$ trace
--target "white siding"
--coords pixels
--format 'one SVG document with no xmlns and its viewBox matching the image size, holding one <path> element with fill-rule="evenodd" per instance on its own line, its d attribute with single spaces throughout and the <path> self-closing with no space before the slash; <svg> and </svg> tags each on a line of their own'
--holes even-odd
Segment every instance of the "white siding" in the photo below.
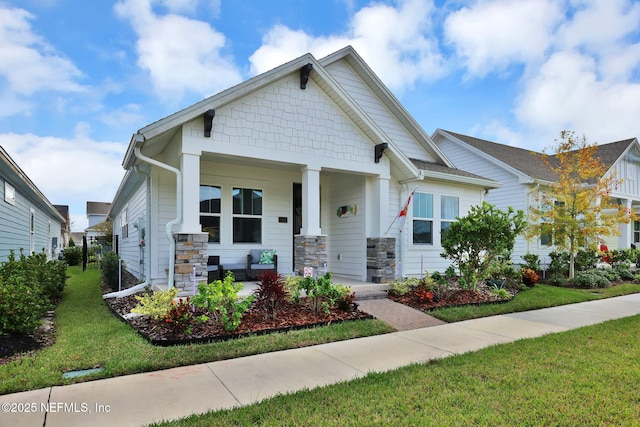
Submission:
<svg viewBox="0 0 640 427">
<path fill-rule="evenodd" d="M 433 160 L 397 119 L 345 61 L 338 61 L 327 66 L 327 70 L 359 105 L 404 153 L 407 157 L 431 161 Z"/>
<path fill-rule="evenodd" d="M 441 257 L 442 249 L 440 242 L 440 196 L 459 196 L 459 216 L 465 216 L 471 207 L 482 203 L 482 188 L 451 184 L 435 181 L 425 181 L 414 184 L 407 183 L 409 189 L 403 192 L 403 205 L 406 201 L 404 194 L 408 195 L 417 186 L 416 192 L 420 192 L 433 194 L 433 244 L 413 244 L 412 230 L 413 226 L 413 199 L 409 208 L 406 223 L 400 237 L 400 255 L 403 262 L 403 275 L 413 277 L 422 276 L 421 267 L 430 273 L 436 271 L 443 272 L 452 263 L 447 259 Z"/>
<path fill-rule="evenodd" d="M 324 211 L 322 233 L 328 235 L 328 270 L 340 276 L 361 280 L 366 280 L 366 249 L 365 226 L 366 207 L 364 201 L 365 181 L 363 176 L 340 174 L 331 174 L 323 182 L 322 186 L 329 191 L 323 191 L 323 204 L 326 208 Z M 345 215 L 340 218 L 337 214 L 338 207 L 345 206 L 356 206 L 356 214 Z"/>
<path fill-rule="evenodd" d="M 201 162 L 201 184 L 219 186 L 222 193 L 220 243 L 209 243 L 208 248 L 210 255 L 219 255 L 221 264 L 238 263 L 245 263 L 247 254 L 253 249 L 275 249 L 278 256 L 278 268 L 281 273 L 289 273 L 293 271 L 292 249 L 293 245 L 293 183 L 301 181 L 301 174 L 297 172 L 213 162 Z M 231 194 L 233 188 L 244 188 L 259 189 L 263 191 L 262 244 L 239 243 L 233 244 L 232 226 L 232 201 Z M 287 218 L 287 223 L 279 223 L 279 217 Z"/>
<path fill-rule="evenodd" d="M 519 183 L 519 176 L 510 171 L 458 144 L 445 139 L 438 139 L 437 143 L 439 148 L 458 168 L 499 182 L 501 187 L 490 190 L 484 199 L 503 211 L 511 207 L 517 210 L 523 210 L 527 214 L 529 209 L 529 205 L 534 202 L 535 197 L 531 195 L 530 184 Z M 540 245 L 538 238 L 528 242 L 523 236 L 517 236 L 512 255 L 512 261 L 517 264 L 523 262 L 521 257 L 528 252 L 537 253 L 543 261 L 549 262 L 548 253 L 555 248 Z"/>
<path fill-rule="evenodd" d="M 124 238 L 122 235 L 122 210 L 113 213 L 115 217 L 113 228 L 114 234 L 119 236 L 119 256 L 125 263 L 126 269 L 140 280 L 144 274 L 142 261 L 147 262 L 144 258 L 144 251 L 140 244 L 142 240 L 142 230 L 148 228 L 146 217 L 146 200 L 147 194 L 146 181 L 143 180 L 139 186 L 135 191 L 124 208 L 127 212 L 128 230 L 128 237 Z M 147 240 L 148 230 L 145 230 L 145 244 L 149 243 Z"/>
</svg>

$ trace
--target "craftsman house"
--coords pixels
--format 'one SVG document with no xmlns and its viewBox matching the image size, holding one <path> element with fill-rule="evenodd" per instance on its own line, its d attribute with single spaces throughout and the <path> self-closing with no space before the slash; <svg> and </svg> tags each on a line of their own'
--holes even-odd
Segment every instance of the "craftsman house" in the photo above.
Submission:
<svg viewBox="0 0 640 427">
<path fill-rule="evenodd" d="M 36 252 L 45 252 L 48 258 L 54 258 L 61 252 L 64 243 L 63 233 L 66 228 L 67 220 L 48 200 L 4 149 L 0 146 L 0 262 L 6 261 L 11 251 L 17 256 L 22 252 L 26 255 Z"/>
<path fill-rule="evenodd" d="M 528 212 L 530 205 L 535 202 L 537 189 L 555 181 L 553 174 L 541 164 L 540 154 L 532 151 L 480 139 L 440 129 L 436 129 L 431 139 L 457 166 L 469 171 L 480 174 L 501 183 L 501 187 L 490 190 L 485 199 L 500 209 L 504 209 L 510 206 Z M 598 145 L 595 156 L 609 168 L 607 174 L 614 174 L 617 180 L 622 180 L 621 186 L 612 192 L 611 196 L 631 210 L 640 212 L 640 146 L 636 137 L 611 143 Z M 544 238 L 528 241 L 521 237 L 516 240 L 513 256 L 514 263 L 522 262 L 521 256 L 528 252 L 538 254 L 543 262 L 549 263 L 548 253 L 555 250 L 552 239 Z M 621 224 L 620 236 L 602 237 L 609 249 L 624 249 L 640 242 L 640 223 Z"/>
<path fill-rule="evenodd" d="M 306 266 L 316 273 L 330 271 L 335 275 L 361 281 L 385 282 L 399 274 L 419 276 L 422 270 L 444 270 L 450 262 L 440 257 L 439 233 L 471 207 L 482 202 L 485 191 L 498 187 L 497 182 L 456 168 L 350 46 L 319 60 L 309 53 L 140 129 L 133 135 L 123 161 L 125 175 L 109 210 L 118 250 L 129 271 L 150 284 L 168 284 L 188 288 L 192 280 L 207 281 L 205 270 L 211 256 L 224 269 L 242 275 L 253 251 L 257 268 L 259 251 L 268 258 L 275 250 L 277 271 L 284 274 L 302 274 Z M 402 221 L 394 221 L 412 193 L 409 209 Z"/>
</svg>

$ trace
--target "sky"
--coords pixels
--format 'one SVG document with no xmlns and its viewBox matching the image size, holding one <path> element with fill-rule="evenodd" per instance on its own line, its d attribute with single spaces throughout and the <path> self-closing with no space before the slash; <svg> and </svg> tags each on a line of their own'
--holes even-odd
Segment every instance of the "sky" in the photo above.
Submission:
<svg viewBox="0 0 640 427">
<path fill-rule="evenodd" d="M 87 227 L 86 201 L 111 202 L 124 174 L 121 164 L 132 134 L 141 128 L 231 86 L 309 52 L 320 58 L 351 44 L 429 135 L 439 128 L 537 151 L 553 147 L 562 130 L 572 130 L 592 143 L 605 143 L 640 136 L 640 1 L 622 0 L 244 0 L 0 0 L 0 144 L 53 204 L 69 205 L 73 232 Z"/>
</svg>

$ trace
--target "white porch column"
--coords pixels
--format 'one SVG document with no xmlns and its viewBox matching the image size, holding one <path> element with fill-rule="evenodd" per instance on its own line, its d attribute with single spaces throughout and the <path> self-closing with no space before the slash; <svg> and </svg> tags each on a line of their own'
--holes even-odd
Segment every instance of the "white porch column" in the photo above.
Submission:
<svg viewBox="0 0 640 427">
<path fill-rule="evenodd" d="M 182 208 L 183 216 L 183 221 L 181 231 L 183 233 L 202 233 L 199 221 L 199 198 L 200 176 L 200 154 L 182 153 L 180 160 L 180 168 L 182 172 L 182 198 L 183 204 Z"/>
<path fill-rule="evenodd" d="M 300 234 L 309 236 L 313 235 L 317 236 L 322 234 L 320 226 L 320 170 L 307 166 L 302 171 L 302 226 Z"/>
<path fill-rule="evenodd" d="M 631 221 L 627 224 L 620 224 L 621 230 L 620 228 L 621 233 L 619 242 L 620 244 L 620 249 L 630 248 L 633 241 L 633 221 Z M 629 199 L 625 200 L 625 208 L 630 212 L 632 208 L 632 200 Z"/>
<path fill-rule="evenodd" d="M 389 218 L 389 178 L 378 176 L 371 178 L 369 189 L 369 193 L 367 198 L 371 200 L 371 204 L 369 206 L 371 215 L 367 215 L 367 219 L 371 221 L 367 225 L 367 237 L 383 237 L 390 225 Z"/>
</svg>

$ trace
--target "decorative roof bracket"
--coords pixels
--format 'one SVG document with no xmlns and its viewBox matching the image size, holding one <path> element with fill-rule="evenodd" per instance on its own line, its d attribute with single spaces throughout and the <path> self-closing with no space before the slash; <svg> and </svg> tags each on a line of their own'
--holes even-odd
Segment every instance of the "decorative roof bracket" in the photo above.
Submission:
<svg viewBox="0 0 640 427">
<path fill-rule="evenodd" d="M 375 144 L 374 157 L 375 163 L 379 163 L 380 160 L 385 149 L 388 148 L 388 143 L 381 143 L 376 145 Z"/>
<path fill-rule="evenodd" d="M 313 69 L 313 65 L 312 63 L 308 63 L 300 69 L 300 88 L 304 90 L 305 89 L 308 82 L 310 73 Z"/>
<path fill-rule="evenodd" d="M 204 136 L 206 137 L 210 137 L 211 135 L 213 118 L 215 117 L 215 110 L 213 109 L 209 109 L 208 111 L 204 113 Z"/>
</svg>

